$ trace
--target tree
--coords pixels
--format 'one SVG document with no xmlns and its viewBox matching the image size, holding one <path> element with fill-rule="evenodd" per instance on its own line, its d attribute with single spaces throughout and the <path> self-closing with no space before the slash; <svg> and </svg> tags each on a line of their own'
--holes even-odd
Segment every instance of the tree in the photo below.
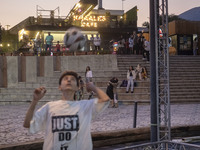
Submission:
<svg viewBox="0 0 200 150">
<path fill-rule="evenodd" d="M 15 51 L 17 48 L 18 39 L 17 41 L 17 35 L 10 34 L 9 31 L 10 30 L 6 30 L 3 28 L 1 28 L 1 41 L 0 43 L 2 44 L 1 47 L 1 52 L 6 53 Z"/>
<path fill-rule="evenodd" d="M 169 16 L 168 14 L 168 23 L 176 20 L 181 20 L 181 18 L 178 18 L 180 17 L 174 14 L 170 14 Z M 160 25 L 162 25 L 162 16 L 160 14 L 159 19 L 160 21 Z"/>
<path fill-rule="evenodd" d="M 181 20 L 181 18 L 178 18 L 180 17 L 174 14 L 170 14 L 168 17 L 168 22 L 171 22 L 175 20 Z"/>
<path fill-rule="evenodd" d="M 146 21 L 141 25 L 149 29 L 150 24 L 148 23 L 150 22 Z"/>
<path fill-rule="evenodd" d="M 175 20 L 181 20 L 181 18 L 178 18 L 180 17 L 174 14 L 170 14 L 169 16 L 168 14 L 168 22 L 171 22 Z M 148 28 L 149 28 L 149 24 L 150 25 L 148 21 L 146 21 L 141 25 Z M 161 26 L 162 22 L 162 17 L 160 14 L 159 18 L 160 22 L 159 20 Z"/>
</svg>

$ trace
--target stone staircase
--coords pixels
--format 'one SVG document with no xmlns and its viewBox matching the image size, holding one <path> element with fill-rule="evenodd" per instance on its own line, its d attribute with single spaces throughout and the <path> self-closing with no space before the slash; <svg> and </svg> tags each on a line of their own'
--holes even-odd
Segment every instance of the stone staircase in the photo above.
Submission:
<svg viewBox="0 0 200 150">
<path fill-rule="evenodd" d="M 170 56 L 170 96 L 172 102 L 200 102 L 200 57 L 198 56 L 195 57 L 191 56 Z M 126 74 L 128 69 L 130 65 L 136 67 L 139 62 L 142 66 L 147 68 L 148 79 L 141 81 L 137 80 L 137 85 L 134 89 L 134 93 L 126 93 L 126 87 L 118 87 L 118 98 L 120 102 L 125 103 L 129 103 L 135 101 L 140 101 L 149 102 L 150 98 L 150 64 L 142 60 L 142 55 L 117 55 L 118 70 L 113 71 L 105 70 L 92 70 L 94 78 L 93 79 L 95 85 L 106 91 L 106 86 L 108 81 L 113 77 L 117 77 L 119 80 L 119 86 L 123 80 L 126 79 Z M 58 89 L 58 80 L 60 76 L 61 72 L 59 71 L 55 71 L 52 77 L 37 77 L 37 82 L 19 82 L 18 87 L 14 88 L 0 88 L 0 104 L 18 104 L 28 102 L 32 99 L 32 95 L 34 88 L 41 86 L 46 86 L 47 92 L 42 101 L 46 102 L 47 101 L 57 100 L 61 98 L 61 93 Z M 84 80 L 84 72 L 79 72 L 77 73 L 82 76 Z M 88 96 L 87 92 L 85 92 L 84 98 L 87 98 Z"/>
<path fill-rule="evenodd" d="M 198 56 L 171 56 L 170 59 L 170 97 L 171 101 L 186 102 L 200 102 L 200 57 Z"/>
<path fill-rule="evenodd" d="M 198 56 L 170 56 L 170 63 L 169 61 L 170 67 L 170 98 L 171 102 L 200 102 L 200 57 Z M 120 71 L 122 72 L 126 72 L 126 71 L 130 65 L 135 66 L 139 63 L 147 68 L 148 75 L 148 79 L 145 81 L 136 81 L 138 86 L 134 88 L 134 95 L 136 96 L 129 96 L 133 93 L 126 93 L 122 93 L 123 97 L 122 100 L 136 100 L 143 101 L 147 100 L 147 102 L 150 98 L 150 82 L 149 78 L 150 72 L 150 63 L 144 62 L 146 61 L 141 61 L 142 57 L 140 56 L 118 56 L 118 66 Z M 125 77 L 125 74 L 122 75 Z"/>
<path fill-rule="evenodd" d="M 145 101 L 143 102 L 149 101 L 150 97 L 150 82 L 149 77 L 150 63 L 146 63 L 148 62 L 142 60 L 142 55 L 118 55 L 117 58 L 118 63 L 118 67 L 122 77 L 121 80 L 119 78 L 119 82 L 121 85 L 122 80 L 126 79 L 127 73 L 128 68 L 129 70 L 129 66 L 133 66 L 134 68 L 139 64 L 141 64 L 142 67 L 146 67 L 148 75 L 148 79 L 141 81 L 137 80 L 136 82 L 136 86 L 134 88 L 134 93 L 126 93 L 126 87 L 119 87 L 118 89 L 118 93 L 119 101 L 123 102 L 124 103 L 132 103 L 132 101 Z"/>
</svg>

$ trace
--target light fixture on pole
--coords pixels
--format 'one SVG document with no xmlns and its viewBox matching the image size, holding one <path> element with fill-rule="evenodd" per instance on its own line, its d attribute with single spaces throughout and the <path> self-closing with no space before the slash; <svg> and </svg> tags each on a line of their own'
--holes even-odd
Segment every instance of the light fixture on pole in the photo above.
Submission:
<svg viewBox="0 0 200 150">
<path fill-rule="evenodd" d="M 122 11 L 123 9 L 123 2 L 126 0 L 122 0 Z"/>
</svg>

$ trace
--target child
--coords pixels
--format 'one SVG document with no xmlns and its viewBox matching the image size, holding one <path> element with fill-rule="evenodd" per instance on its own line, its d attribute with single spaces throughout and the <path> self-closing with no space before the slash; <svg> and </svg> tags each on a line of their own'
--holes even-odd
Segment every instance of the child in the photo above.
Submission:
<svg viewBox="0 0 200 150">
<path fill-rule="evenodd" d="M 60 45 L 58 40 L 56 46 L 57 52 L 60 52 Z"/>
<path fill-rule="evenodd" d="M 141 76 L 142 74 L 142 79 L 145 79 L 143 80 L 147 79 L 147 74 L 146 67 L 142 67 L 142 71 Z"/>
</svg>

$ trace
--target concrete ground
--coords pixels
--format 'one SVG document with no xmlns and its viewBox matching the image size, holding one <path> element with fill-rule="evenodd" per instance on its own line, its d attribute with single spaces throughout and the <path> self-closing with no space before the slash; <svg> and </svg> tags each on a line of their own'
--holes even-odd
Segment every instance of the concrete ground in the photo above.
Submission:
<svg viewBox="0 0 200 150">
<path fill-rule="evenodd" d="M 14 105 L 0 106 L 0 145 L 5 145 L 21 143 L 33 141 L 43 138 L 43 132 L 38 133 L 33 135 L 28 133 L 27 129 L 23 128 L 23 122 L 26 112 L 28 108 L 29 104 L 22 105 Z M 92 121 L 92 125 L 91 130 L 93 132 L 103 131 L 107 131 L 121 129 L 127 129 L 133 127 L 133 111 L 134 105 L 121 105 L 117 108 L 107 108 L 104 112 L 100 114 Z M 200 125 L 200 104 L 172 104 L 171 107 L 171 126 L 184 125 Z M 150 126 L 150 105 L 138 105 L 137 127 L 145 127 Z"/>
</svg>

